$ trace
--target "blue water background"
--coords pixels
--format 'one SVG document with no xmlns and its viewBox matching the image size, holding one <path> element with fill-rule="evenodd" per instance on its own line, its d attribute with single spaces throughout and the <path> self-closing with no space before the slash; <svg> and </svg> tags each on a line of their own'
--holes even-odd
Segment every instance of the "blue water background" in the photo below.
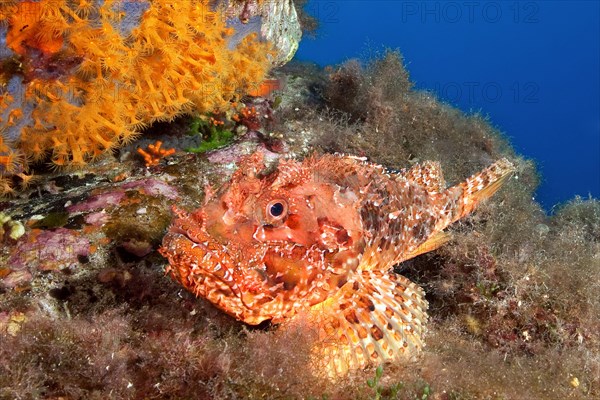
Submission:
<svg viewBox="0 0 600 400">
<path fill-rule="evenodd" d="M 536 161 L 542 174 L 542 183 L 535 197 L 547 210 L 578 195 L 600 198 L 600 1 L 454 1 L 310 0 L 305 8 L 322 23 L 316 39 L 304 39 L 297 54 L 298 59 L 325 65 L 338 64 L 350 58 L 369 59 L 386 47 L 397 48 L 402 52 L 408 69 L 417 88 L 433 90 L 442 99 L 468 112 L 479 111 L 488 116 L 493 124 L 506 134 L 519 152 Z"/>
</svg>

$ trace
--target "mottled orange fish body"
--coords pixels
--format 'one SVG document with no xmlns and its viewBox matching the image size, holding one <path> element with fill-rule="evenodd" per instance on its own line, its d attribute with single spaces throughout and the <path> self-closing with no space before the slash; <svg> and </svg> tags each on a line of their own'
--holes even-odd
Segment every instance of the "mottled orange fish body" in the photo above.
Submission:
<svg viewBox="0 0 600 400">
<path fill-rule="evenodd" d="M 256 153 L 243 160 L 229 182 L 200 209 L 192 213 L 176 210 L 177 216 L 164 239 L 161 253 L 169 259 L 168 273 L 198 296 L 205 298 L 230 315 L 249 324 L 257 324 L 265 320 L 284 322 L 299 313 L 306 313 L 320 336 L 319 357 L 326 367 L 337 374 L 375 362 L 414 356 L 422 346 L 427 304 L 419 286 L 392 272 L 393 265 L 436 248 L 445 243 L 448 237 L 442 232 L 447 226 L 471 212 L 480 201 L 492 195 L 513 171 L 512 163 L 501 160 L 457 186 L 446 189 L 438 163 L 428 162 L 399 173 L 390 173 L 380 166 L 355 157 L 336 155 L 312 156 L 303 161 L 281 160 L 275 168 L 265 166 L 262 153 Z"/>
</svg>

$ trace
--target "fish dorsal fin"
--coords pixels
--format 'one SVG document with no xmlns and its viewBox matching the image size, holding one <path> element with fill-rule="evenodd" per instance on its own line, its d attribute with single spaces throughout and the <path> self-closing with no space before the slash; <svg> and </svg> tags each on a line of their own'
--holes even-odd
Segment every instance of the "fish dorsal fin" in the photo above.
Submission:
<svg viewBox="0 0 600 400">
<path fill-rule="evenodd" d="M 442 192 L 445 188 L 445 183 L 440 163 L 432 161 L 426 161 L 412 167 L 402 174 L 403 177 L 409 181 L 415 183 L 424 188 L 429 192 Z"/>
<path fill-rule="evenodd" d="M 334 296 L 322 303 L 313 306 L 310 311 L 312 321 L 318 329 L 318 342 L 314 351 L 314 357 L 317 369 L 326 370 L 331 377 L 340 376 L 353 369 L 362 368 L 372 363 L 377 364 L 390 360 L 414 358 L 423 346 L 422 337 L 425 330 L 427 304 L 422 289 L 403 276 L 377 271 L 361 271 L 352 277 Z"/>
<path fill-rule="evenodd" d="M 415 257 L 432 251 L 437 249 L 447 243 L 452 239 L 452 235 L 449 232 L 441 231 L 434 234 L 426 241 L 410 252 L 404 255 L 403 259 L 397 262 L 399 262 L 410 259 Z"/>
</svg>

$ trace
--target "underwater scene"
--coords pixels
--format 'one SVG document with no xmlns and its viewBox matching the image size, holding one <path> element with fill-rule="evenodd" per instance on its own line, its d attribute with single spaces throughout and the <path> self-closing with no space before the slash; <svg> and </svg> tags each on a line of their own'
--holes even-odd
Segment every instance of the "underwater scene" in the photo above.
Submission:
<svg viewBox="0 0 600 400">
<path fill-rule="evenodd" d="M 0 0 L 0 399 L 305 399 L 510 400 L 599 399 L 600 391 L 600 3 L 591 1 L 179 0 Z"/>
</svg>

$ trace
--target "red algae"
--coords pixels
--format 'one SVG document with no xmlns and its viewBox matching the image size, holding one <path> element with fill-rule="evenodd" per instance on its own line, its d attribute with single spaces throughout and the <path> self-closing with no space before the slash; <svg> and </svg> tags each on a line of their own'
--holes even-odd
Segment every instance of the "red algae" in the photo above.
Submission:
<svg viewBox="0 0 600 400">
<path fill-rule="evenodd" d="M 75 231 L 63 228 L 59 228 L 55 230 L 42 231 L 35 229 L 29 232 L 26 236 L 22 237 L 14 248 L 8 262 L 9 267 L 14 270 L 19 270 L 28 269 L 31 271 L 46 271 L 57 270 L 78 267 L 80 257 L 87 257 L 90 252 L 90 241 Z"/>
</svg>

